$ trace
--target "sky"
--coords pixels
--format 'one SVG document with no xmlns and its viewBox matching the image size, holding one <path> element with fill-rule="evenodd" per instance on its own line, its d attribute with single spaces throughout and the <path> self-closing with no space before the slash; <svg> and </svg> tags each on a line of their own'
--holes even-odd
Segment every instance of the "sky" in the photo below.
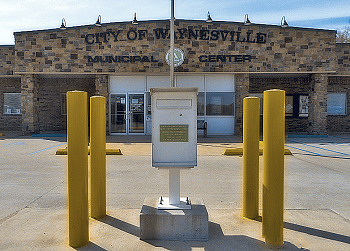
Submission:
<svg viewBox="0 0 350 251">
<path fill-rule="evenodd" d="M 0 0 L 0 15 L 1 19 L 0 36 L 0 45 L 9 45 L 14 44 L 13 32 L 58 28 L 64 18 L 68 27 L 75 26 L 94 24 L 100 14 L 104 23 L 126 21 L 132 21 L 135 11 L 139 21 L 166 19 L 170 19 L 171 11 L 171 0 L 102 0 L 96 1 L 88 0 Z M 212 1 L 206 0 L 175 0 L 175 18 L 181 19 L 206 20 L 208 10 L 214 21 L 228 21 L 243 22 L 245 14 L 248 14 L 251 23 L 279 25 L 284 15 L 289 26 L 338 30 L 350 25 L 350 0 L 280 0 L 276 1 L 246 0 L 216 0 Z"/>
</svg>

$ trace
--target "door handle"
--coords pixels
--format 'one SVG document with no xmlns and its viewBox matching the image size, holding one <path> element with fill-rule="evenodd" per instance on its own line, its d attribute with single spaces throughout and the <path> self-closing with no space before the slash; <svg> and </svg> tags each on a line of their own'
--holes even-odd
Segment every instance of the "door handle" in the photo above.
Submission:
<svg viewBox="0 0 350 251">
<path fill-rule="evenodd" d="M 132 112 L 129 112 L 124 114 L 124 119 L 127 120 L 129 119 Z"/>
</svg>

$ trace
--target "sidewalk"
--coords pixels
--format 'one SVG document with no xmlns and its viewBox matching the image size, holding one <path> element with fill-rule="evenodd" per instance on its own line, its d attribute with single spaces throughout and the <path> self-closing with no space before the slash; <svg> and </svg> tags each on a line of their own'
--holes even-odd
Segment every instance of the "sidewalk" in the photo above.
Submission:
<svg viewBox="0 0 350 251">
<path fill-rule="evenodd" d="M 99 221 L 90 218 L 90 244 L 77 250 L 268 250 L 261 235 L 261 222 L 243 219 L 241 215 L 242 205 L 242 157 L 221 155 L 224 149 L 242 146 L 240 137 L 207 138 L 198 138 L 198 167 L 181 172 L 181 195 L 193 198 L 203 198 L 209 214 L 209 242 L 149 241 L 139 241 L 139 214 L 144 198 L 168 195 L 168 172 L 151 168 L 151 144 L 146 136 L 127 140 L 112 135 L 108 140 L 108 147 L 122 149 L 123 156 L 107 156 L 107 208 L 108 216 Z M 68 245 L 67 163 L 67 156 L 55 156 L 55 151 L 66 146 L 66 138 L 9 137 L 0 137 L 1 158 L 0 163 L 0 250 L 75 250 Z M 333 135 L 326 138 L 286 138 L 286 147 L 292 151 L 293 156 L 285 156 L 285 207 L 284 250 L 350 250 L 350 135 Z M 260 157 L 261 175 L 262 179 L 262 157 Z"/>
</svg>

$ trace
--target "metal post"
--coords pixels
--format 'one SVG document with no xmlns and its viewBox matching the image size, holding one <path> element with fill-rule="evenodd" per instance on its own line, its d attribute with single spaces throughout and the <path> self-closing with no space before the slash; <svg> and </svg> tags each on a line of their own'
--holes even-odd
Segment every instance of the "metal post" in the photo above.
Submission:
<svg viewBox="0 0 350 251">
<path fill-rule="evenodd" d="M 87 96 L 87 92 L 74 91 L 67 93 L 67 137 L 68 159 L 68 196 L 69 218 L 69 245 L 73 247 L 80 247 L 86 245 L 89 241 L 89 218 L 88 195 L 88 129 Z"/>
<path fill-rule="evenodd" d="M 243 100 L 243 217 L 251 219 L 257 219 L 259 215 L 259 131 L 260 109 L 260 99 L 256 97 L 248 97 Z"/>
<path fill-rule="evenodd" d="M 175 21 L 174 12 L 174 0 L 171 0 L 171 12 L 170 31 L 170 69 L 170 85 L 171 87 L 175 87 L 174 76 L 174 39 L 175 41 L 174 34 L 174 19 Z"/>
<path fill-rule="evenodd" d="M 173 169 L 169 169 L 169 204 L 172 205 L 180 205 L 180 169 L 176 168 L 171 168 Z"/>
<path fill-rule="evenodd" d="M 265 238 L 265 243 L 274 246 L 283 246 L 283 225 L 284 203 L 284 148 L 285 126 L 285 92 L 281 90 L 270 90 L 264 92 L 263 123 L 263 204 L 262 227 L 262 233 Z"/>
<path fill-rule="evenodd" d="M 95 96 L 90 98 L 90 148 L 91 170 L 91 183 L 90 181 L 91 189 L 91 217 L 97 219 L 102 218 L 106 216 L 106 98 L 101 96 Z"/>
</svg>

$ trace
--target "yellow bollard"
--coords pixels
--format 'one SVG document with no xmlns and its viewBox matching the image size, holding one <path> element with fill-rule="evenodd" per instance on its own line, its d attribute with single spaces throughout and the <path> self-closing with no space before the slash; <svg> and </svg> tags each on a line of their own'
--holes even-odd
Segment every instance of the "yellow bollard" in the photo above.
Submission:
<svg viewBox="0 0 350 251">
<path fill-rule="evenodd" d="M 98 96 L 90 97 L 90 145 L 91 153 L 90 151 L 91 169 L 91 217 L 97 219 L 102 218 L 106 216 L 106 101 L 105 97 Z"/>
<path fill-rule="evenodd" d="M 259 147 L 260 107 L 260 99 L 256 97 L 248 97 L 243 100 L 243 217 L 251 219 L 257 219 L 259 216 Z"/>
<path fill-rule="evenodd" d="M 283 226 L 284 204 L 284 149 L 285 127 L 285 92 L 281 90 L 269 90 L 264 92 L 263 123 L 263 190 L 263 204 L 262 227 L 262 232 L 266 245 L 279 246 L 283 246 Z"/>
<path fill-rule="evenodd" d="M 89 218 L 88 195 L 88 124 L 87 101 L 87 93 L 78 91 L 67 92 L 67 137 L 68 159 L 68 196 L 69 218 L 69 245 L 73 247 L 80 247 L 86 245 L 89 241 Z"/>
</svg>

